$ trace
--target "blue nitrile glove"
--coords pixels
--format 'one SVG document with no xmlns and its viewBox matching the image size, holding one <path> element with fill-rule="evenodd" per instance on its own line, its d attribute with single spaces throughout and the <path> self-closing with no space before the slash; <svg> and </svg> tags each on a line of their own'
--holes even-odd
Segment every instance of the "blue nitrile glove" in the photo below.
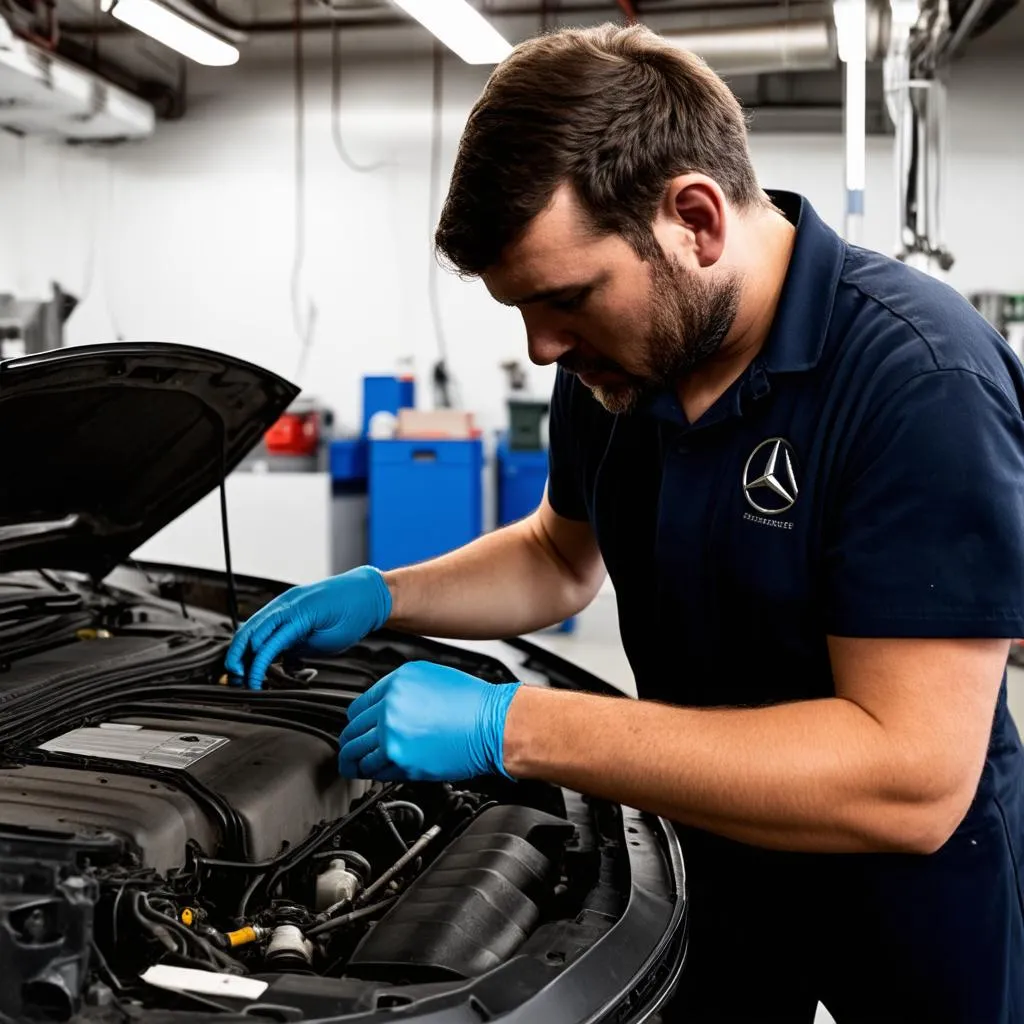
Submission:
<svg viewBox="0 0 1024 1024">
<path fill-rule="evenodd" d="M 275 598 L 240 627 L 226 655 L 225 666 L 229 674 L 240 679 L 246 677 L 246 663 L 251 659 L 247 680 L 250 689 L 261 689 L 268 666 L 282 653 L 297 646 L 312 652 L 337 653 L 351 646 L 386 623 L 391 614 L 392 602 L 390 591 L 380 571 L 372 567 L 364 566 L 313 584 L 293 588 Z"/>
<path fill-rule="evenodd" d="M 339 770 L 342 775 L 382 780 L 453 781 L 490 773 L 506 774 L 503 761 L 505 720 L 512 700 L 520 684 L 490 684 L 461 671 L 428 662 L 410 662 L 385 677 L 354 701 L 348 709 L 349 724 L 340 736 Z"/>
</svg>

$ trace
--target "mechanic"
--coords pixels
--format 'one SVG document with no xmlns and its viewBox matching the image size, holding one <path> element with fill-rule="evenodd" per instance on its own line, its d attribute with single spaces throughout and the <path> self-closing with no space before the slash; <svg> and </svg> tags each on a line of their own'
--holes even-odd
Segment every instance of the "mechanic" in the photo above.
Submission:
<svg viewBox="0 0 1024 1024">
<path fill-rule="evenodd" d="M 1010 638 L 1024 634 L 1024 372 L 1000 337 L 951 289 L 892 260 L 844 243 L 800 196 L 761 191 L 749 158 L 743 113 L 727 87 L 700 60 L 639 27 L 559 31 L 523 44 L 495 71 L 466 125 L 436 239 L 441 253 L 463 274 L 481 277 L 493 298 L 522 312 L 532 361 L 559 365 L 552 403 L 548 492 L 535 514 L 433 562 L 382 574 L 369 566 L 281 595 L 240 629 L 227 668 L 258 688 L 270 662 L 293 645 L 338 652 L 382 625 L 438 637 L 497 638 L 533 631 L 580 612 L 610 573 L 639 701 L 518 685 L 491 685 L 445 667 L 416 662 L 397 670 L 353 703 L 339 758 L 344 774 L 381 779 L 457 779 L 490 772 L 551 782 L 666 816 L 678 825 L 687 865 L 691 923 L 688 963 L 665 1021 L 812 1021 L 820 999 L 838 1021 L 1001 1022 L 1024 1021 L 1024 752 L 1007 708 L 1004 670 Z"/>
</svg>

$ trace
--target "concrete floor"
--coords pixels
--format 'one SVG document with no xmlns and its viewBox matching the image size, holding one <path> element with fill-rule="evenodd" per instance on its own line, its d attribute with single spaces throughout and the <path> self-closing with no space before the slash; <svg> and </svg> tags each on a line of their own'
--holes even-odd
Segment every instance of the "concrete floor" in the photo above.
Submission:
<svg viewBox="0 0 1024 1024">
<path fill-rule="evenodd" d="M 578 618 L 576 630 L 573 634 L 546 633 L 536 634 L 530 639 L 570 660 L 635 697 L 635 685 L 629 665 L 620 643 L 614 594 L 605 589 L 590 607 Z M 1010 707 L 1016 721 L 1024 725 L 1024 669 L 1011 667 L 1009 671 L 1008 692 Z M 823 1006 L 819 1006 L 814 1024 L 834 1024 L 834 1019 Z"/>
</svg>

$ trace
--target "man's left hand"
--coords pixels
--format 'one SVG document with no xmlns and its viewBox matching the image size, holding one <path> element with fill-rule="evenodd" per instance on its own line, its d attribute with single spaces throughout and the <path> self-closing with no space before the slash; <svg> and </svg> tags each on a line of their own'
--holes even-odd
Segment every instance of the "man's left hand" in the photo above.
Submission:
<svg viewBox="0 0 1024 1024">
<path fill-rule="evenodd" d="M 429 662 L 410 662 L 384 678 L 355 700 L 348 710 L 349 724 L 340 736 L 339 771 L 344 776 L 382 780 L 451 781 L 505 771 L 503 757 L 505 721 L 512 700 L 520 684 L 490 684 L 468 674 Z"/>
</svg>

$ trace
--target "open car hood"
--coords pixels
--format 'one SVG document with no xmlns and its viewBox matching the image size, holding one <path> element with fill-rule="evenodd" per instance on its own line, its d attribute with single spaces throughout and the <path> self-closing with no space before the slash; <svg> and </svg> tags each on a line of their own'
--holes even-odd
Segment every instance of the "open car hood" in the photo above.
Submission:
<svg viewBox="0 0 1024 1024">
<path fill-rule="evenodd" d="M 223 354 L 183 346 L 155 343 L 127 343 L 68 348 L 0 363 L 0 438 L 3 482 L 0 488 L 0 564 L 4 571 L 29 568 L 76 569 L 100 578 L 157 532 L 216 487 L 224 474 L 233 469 L 297 395 L 299 388 L 266 370 Z"/>
</svg>

